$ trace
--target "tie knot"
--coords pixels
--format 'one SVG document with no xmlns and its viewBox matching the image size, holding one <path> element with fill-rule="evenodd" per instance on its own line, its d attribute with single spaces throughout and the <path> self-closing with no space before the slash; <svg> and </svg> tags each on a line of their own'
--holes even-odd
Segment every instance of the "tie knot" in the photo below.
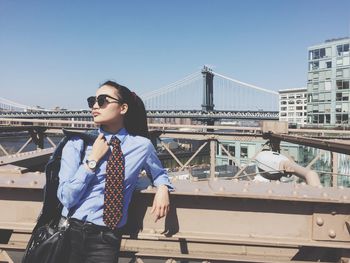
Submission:
<svg viewBox="0 0 350 263">
<path fill-rule="evenodd" d="M 118 147 L 120 145 L 120 141 L 116 136 L 112 136 L 111 140 L 110 141 L 110 146 L 111 144 L 113 148 Z"/>
</svg>

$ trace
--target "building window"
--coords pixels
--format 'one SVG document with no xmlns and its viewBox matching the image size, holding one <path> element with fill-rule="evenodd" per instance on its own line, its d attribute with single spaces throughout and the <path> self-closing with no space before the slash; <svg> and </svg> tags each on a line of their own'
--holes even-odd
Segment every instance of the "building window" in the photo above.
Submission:
<svg viewBox="0 0 350 263">
<path fill-rule="evenodd" d="M 320 93 L 319 96 L 319 100 L 320 102 L 324 102 L 325 100 L 325 94 L 324 93 Z"/>
<path fill-rule="evenodd" d="M 336 101 L 349 101 L 349 94 L 346 92 L 342 92 L 344 93 L 338 92 L 340 93 L 336 93 Z M 344 107 L 343 108 L 344 110 Z"/>
<path fill-rule="evenodd" d="M 317 61 L 309 63 L 309 70 L 315 70 L 319 69 L 319 63 L 320 62 Z M 314 77 L 315 79 L 315 74 Z M 318 76 L 317 77 L 318 79 Z"/>
<path fill-rule="evenodd" d="M 324 123 L 324 115 L 319 115 L 319 122 L 317 123 Z"/>
<path fill-rule="evenodd" d="M 350 78 L 350 68 L 344 68 L 343 71 L 343 77 L 346 78 Z"/>
<path fill-rule="evenodd" d="M 341 101 L 342 99 L 342 93 L 336 93 L 336 101 Z"/>
<path fill-rule="evenodd" d="M 232 156 L 234 157 L 235 155 L 235 146 L 231 145 L 227 145 L 223 144 L 222 145 L 231 155 Z M 222 155 L 221 153 L 222 156 L 227 156 L 226 152 L 223 150 L 221 151 Z"/>
<path fill-rule="evenodd" d="M 336 72 L 336 77 L 342 77 L 343 75 L 343 70 L 341 69 L 337 69 Z"/>
<path fill-rule="evenodd" d="M 349 81 L 347 80 L 337 80 L 336 83 L 337 89 L 341 90 L 342 89 L 349 89 Z"/>
<path fill-rule="evenodd" d="M 348 57 L 344 57 L 343 60 L 343 66 L 347 66 L 350 65 L 350 58 Z"/>
<path fill-rule="evenodd" d="M 337 62 L 336 60 L 337 66 L 342 66 L 343 64 L 343 58 L 337 58 Z"/>
<path fill-rule="evenodd" d="M 247 158 L 248 156 L 248 147 L 246 146 L 241 146 L 240 151 L 240 157 L 243 158 Z"/>
<path fill-rule="evenodd" d="M 326 49 L 324 48 L 320 48 L 322 49 L 316 49 L 309 52 L 309 60 L 313 60 L 322 58 L 326 56 Z M 327 52 L 328 54 L 328 49 Z"/>
<path fill-rule="evenodd" d="M 348 120 L 348 115 L 347 113 L 345 114 L 336 114 L 336 124 L 348 124 L 349 118 Z"/>
<path fill-rule="evenodd" d="M 345 44 L 343 45 L 338 45 L 337 48 L 337 55 L 340 56 L 349 55 L 349 44 Z"/>
<path fill-rule="evenodd" d="M 349 89 L 349 80 L 345 81 L 343 81 L 343 89 Z"/>
<path fill-rule="evenodd" d="M 331 68 L 332 67 L 332 63 L 333 62 L 330 61 L 326 62 L 326 66 L 327 68 Z"/>
<path fill-rule="evenodd" d="M 337 104 L 336 107 L 336 112 L 341 112 L 341 104 Z"/>
</svg>

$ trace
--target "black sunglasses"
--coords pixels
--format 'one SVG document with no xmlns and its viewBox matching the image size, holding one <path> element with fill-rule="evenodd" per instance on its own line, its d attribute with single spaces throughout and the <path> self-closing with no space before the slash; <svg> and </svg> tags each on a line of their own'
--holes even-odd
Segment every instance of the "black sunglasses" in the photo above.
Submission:
<svg viewBox="0 0 350 263">
<path fill-rule="evenodd" d="M 118 99 L 105 94 L 100 94 L 96 99 L 96 96 L 91 96 L 87 98 L 87 100 L 89 108 L 93 108 L 93 107 L 97 100 L 97 102 L 99 107 L 101 107 L 106 103 L 110 103 L 114 102 L 116 103 L 120 103 L 122 102 Z M 105 98 L 110 98 L 114 100 L 115 101 L 109 101 Z"/>
</svg>

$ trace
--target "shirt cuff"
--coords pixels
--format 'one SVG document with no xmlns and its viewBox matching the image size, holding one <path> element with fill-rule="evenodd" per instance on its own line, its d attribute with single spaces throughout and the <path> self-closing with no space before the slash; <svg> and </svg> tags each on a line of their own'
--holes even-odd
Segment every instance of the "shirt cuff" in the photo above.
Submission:
<svg viewBox="0 0 350 263">
<path fill-rule="evenodd" d="M 158 181 L 154 182 L 154 184 L 157 188 L 162 185 L 168 186 L 167 187 L 169 192 L 171 192 L 175 191 L 175 189 L 173 185 L 169 182 L 170 181 L 166 179 L 162 179 L 160 180 L 156 180 Z"/>
</svg>

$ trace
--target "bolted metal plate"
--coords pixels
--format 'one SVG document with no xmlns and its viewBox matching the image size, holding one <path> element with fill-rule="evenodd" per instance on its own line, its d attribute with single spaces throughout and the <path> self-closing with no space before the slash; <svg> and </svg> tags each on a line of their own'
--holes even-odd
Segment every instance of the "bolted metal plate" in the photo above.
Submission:
<svg viewBox="0 0 350 263">
<path fill-rule="evenodd" d="M 350 230 L 347 226 L 346 222 L 350 223 L 349 210 L 344 212 L 344 209 L 335 208 L 328 210 L 328 213 L 314 213 L 313 218 L 313 225 L 312 238 L 315 240 L 326 240 L 350 242 Z"/>
<path fill-rule="evenodd" d="M 41 189 L 44 187 L 46 179 L 44 173 L 36 172 L 31 172 L 22 174 L 18 174 L 18 171 L 8 172 L 5 173 L 0 170 L 0 188 L 20 188 L 37 189 Z"/>
</svg>

